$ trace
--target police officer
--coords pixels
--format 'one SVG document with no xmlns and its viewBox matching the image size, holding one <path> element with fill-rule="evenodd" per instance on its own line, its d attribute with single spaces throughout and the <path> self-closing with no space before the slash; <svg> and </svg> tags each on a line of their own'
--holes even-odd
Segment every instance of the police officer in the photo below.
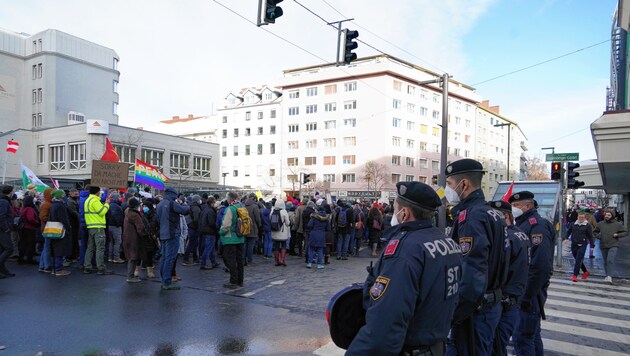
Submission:
<svg viewBox="0 0 630 356">
<path fill-rule="evenodd" d="M 541 318 L 544 319 L 544 306 L 547 296 L 547 289 L 552 272 L 552 267 L 554 249 L 553 242 L 555 232 L 551 223 L 539 215 L 535 206 L 534 194 L 528 191 L 522 191 L 512 195 L 509 200 L 513 207 L 514 216 L 517 226 L 529 236 L 532 245 L 530 266 L 527 283 L 520 307 L 520 320 L 514 332 L 514 347 L 517 355 L 542 355 L 544 350 L 540 332 L 540 326 Z"/>
<path fill-rule="evenodd" d="M 491 206 L 499 211 L 503 214 L 507 227 L 507 233 L 510 247 L 509 250 L 509 265 L 507 279 L 506 283 L 502 290 L 503 294 L 502 303 L 503 308 L 499 325 L 496 332 L 494 344 L 494 355 L 507 355 L 506 346 L 512 336 L 520 315 L 519 305 L 518 304 L 523 294 L 528 277 L 529 257 L 531 246 L 529 237 L 513 223 L 512 206 L 506 201 L 500 200 L 489 203 Z"/>
<path fill-rule="evenodd" d="M 485 201 L 483 192 L 480 188 L 484 171 L 480 162 L 470 159 L 463 159 L 450 163 L 445 169 L 447 185 L 445 195 L 450 204 L 456 206 L 452 209 L 453 223 L 450 236 L 460 245 L 462 252 L 463 275 L 459 293 L 459 301 L 453 317 L 451 332 L 447 348 L 447 355 L 491 355 L 495 332 L 501 316 L 502 290 L 507 274 L 508 260 L 506 256 L 507 237 L 503 215 L 494 209 Z"/>
<path fill-rule="evenodd" d="M 391 228 L 384 233 L 389 241 L 374 267 L 368 267 L 369 274 L 363 288 L 363 305 L 366 310 L 365 323 L 348 348 L 346 355 L 443 355 L 452 315 L 456 305 L 461 276 L 461 254 L 459 246 L 433 226 L 431 220 L 442 201 L 430 186 L 418 182 L 398 182 Z"/>
</svg>

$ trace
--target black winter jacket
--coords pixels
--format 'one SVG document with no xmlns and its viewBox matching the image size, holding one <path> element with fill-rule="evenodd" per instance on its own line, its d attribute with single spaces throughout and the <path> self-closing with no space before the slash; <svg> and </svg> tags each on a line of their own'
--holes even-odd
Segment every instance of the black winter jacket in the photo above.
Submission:
<svg viewBox="0 0 630 356">
<path fill-rule="evenodd" d="M 580 225 L 576 223 L 569 226 L 568 233 L 571 237 L 572 243 L 574 245 L 580 245 L 588 243 L 593 237 L 593 228 L 587 221 L 585 225 Z"/>
<path fill-rule="evenodd" d="M 216 225 L 217 213 L 214 207 L 207 205 L 203 206 L 201 212 L 199 216 L 199 224 L 198 231 L 203 234 L 214 235 L 216 238 L 218 235 L 218 233 Z"/>
</svg>

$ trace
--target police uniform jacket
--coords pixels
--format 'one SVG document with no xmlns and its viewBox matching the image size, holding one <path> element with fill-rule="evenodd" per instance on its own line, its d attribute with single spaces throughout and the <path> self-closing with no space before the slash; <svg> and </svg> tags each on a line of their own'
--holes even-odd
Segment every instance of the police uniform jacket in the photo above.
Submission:
<svg viewBox="0 0 630 356">
<path fill-rule="evenodd" d="M 519 228 L 529 236 L 532 245 L 530 265 L 527 284 L 525 290 L 522 301 L 531 302 L 533 298 L 537 295 L 548 282 L 552 274 L 553 266 L 552 267 L 554 250 L 553 241 L 555 234 L 553 227 L 550 222 L 539 215 L 536 209 L 531 209 L 516 219 L 516 223 Z"/>
<path fill-rule="evenodd" d="M 346 355 L 397 355 L 404 349 L 412 349 L 431 345 L 447 339 L 452 315 L 455 308 L 461 275 L 461 253 L 458 245 L 432 225 L 430 220 L 424 220 L 404 223 L 394 226 L 385 233 L 389 241 L 375 266 L 368 268 L 369 274 L 363 288 L 363 304 L 366 311 L 366 324 L 360 330 L 348 349 Z"/>
<path fill-rule="evenodd" d="M 451 233 L 453 240 L 459 243 L 462 251 L 463 274 L 459 294 L 459 302 L 453 318 L 454 323 L 460 322 L 472 314 L 484 302 L 484 293 L 497 293 L 495 302 L 500 301 L 500 293 L 505 283 L 509 260 L 507 256 L 507 245 L 506 226 L 503 214 L 496 210 L 486 203 L 482 190 L 478 189 L 470 194 L 452 210 L 454 224 Z"/>
<path fill-rule="evenodd" d="M 515 225 L 510 225 L 508 228 L 508 239 L 510 243 L 510 250 L 508 275 L 505 287 L 503 289 L 504 294 L 519 299 L 523 295 L 528 277 L 529 262 L 531 246 L 531 243 L 527 235 Z"/>
</svg>

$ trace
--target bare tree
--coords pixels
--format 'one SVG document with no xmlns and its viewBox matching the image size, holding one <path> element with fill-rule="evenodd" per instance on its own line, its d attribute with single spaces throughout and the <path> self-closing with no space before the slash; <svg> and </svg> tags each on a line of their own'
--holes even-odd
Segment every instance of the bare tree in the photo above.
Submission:
<svg viewBox="0 0 630 356">
<path fill-rule="evenodd" d="M 541 162 L 541 161 L 538 157 L 534 157 L 528 159 L 526 163 L 527 165 L 527 180 L 532 180 L 536 181 L 543 180 L 550 180 L 550 172 L 545 162 Z"/>
<path fill-rule="evenodd" d="M 366 162 L 362 169 L 361 175 L 360 179 L 366 182 L 368 191 L 371 191 L 371 187 L 373 191 L 379 191 L 386 185 L 390 183 L 390 174 L 388 170 L 386 165 L 372 160 Z"/>
</svg>

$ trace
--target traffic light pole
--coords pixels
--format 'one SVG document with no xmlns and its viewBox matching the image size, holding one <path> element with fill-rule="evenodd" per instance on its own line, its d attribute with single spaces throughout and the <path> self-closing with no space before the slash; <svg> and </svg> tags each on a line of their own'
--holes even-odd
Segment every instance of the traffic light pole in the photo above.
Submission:
<svg viewBox="0 0 630 356">
<path fill-rule="evenodd" d="M 336 66 L 340 66 L 340 62 L 341 42 L 341 33 L 342 35 L 341 24 L 344 22 L 348 21 L 352 21 L 355 19 L 353 18 L 349 19 L 347 19 L 328 23 L 328 25 L 337 25 L 338 35 L 337 49 L 336 62 Z"/>
<path fill-rule="evenodd" d="M 558 213 L 558 226 L 555 227 L 557 231 L 556 244 L 557 248 L 556 261 L 556 266 L 561 268 L 562 264 L 562 247 L 563 237 L 564 231 L 563 231 L 565 204 L 565 175 L 561 174 L 560 184 L 561 188 L 560 193 L 560 201 L 558 205 L 559 212 Z M 564 161 L 561 165 L 561 170 L 564 171 Z"/>
</svg>

